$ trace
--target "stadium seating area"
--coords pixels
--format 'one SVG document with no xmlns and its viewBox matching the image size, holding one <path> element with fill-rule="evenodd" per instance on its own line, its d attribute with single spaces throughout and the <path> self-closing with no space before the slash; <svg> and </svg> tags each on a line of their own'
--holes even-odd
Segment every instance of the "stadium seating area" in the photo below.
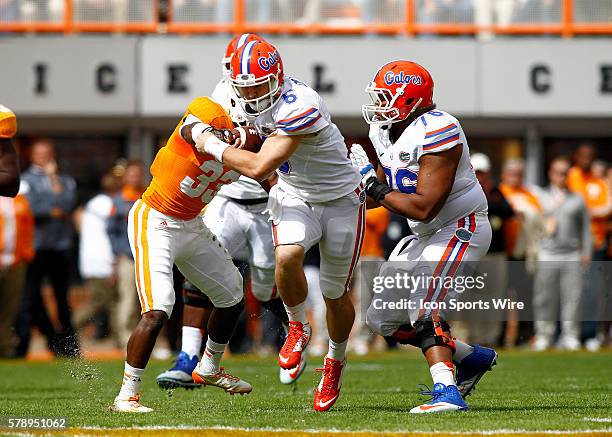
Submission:
<svg viewBox="0 0 612 437">
<path fill-rule="evenodd" d="M 461 35 L 488 38 L 494 35 L 516 34 L 570 37 L 576 35 L 612 35 L 612 0 L 606 0 L 0 0 L 0 32 L 51 32 L 64 33 L 87 32 L 183 33 L 253 32 L 291 34 L 352 34 L 401 35 L 431 37 L 438 35 Z"/>
</svg>

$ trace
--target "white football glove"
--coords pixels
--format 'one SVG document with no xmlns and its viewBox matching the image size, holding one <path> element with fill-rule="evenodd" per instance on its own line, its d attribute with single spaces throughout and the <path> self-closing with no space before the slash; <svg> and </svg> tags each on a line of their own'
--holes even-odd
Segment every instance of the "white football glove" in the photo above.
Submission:
<svg viewBox="0 0 612 437">
<path fill-rule="evenodd" d="M 353 165 L 358 168 L 360 173 L 362 177 L 362 182 L 366 185 L 368 180 L 373 177 L 376 178 L 376 172 L 367 155 L 367 154 L 360 144 L 352 144 L 350 150 L 349 156 Z"/>
</svg>

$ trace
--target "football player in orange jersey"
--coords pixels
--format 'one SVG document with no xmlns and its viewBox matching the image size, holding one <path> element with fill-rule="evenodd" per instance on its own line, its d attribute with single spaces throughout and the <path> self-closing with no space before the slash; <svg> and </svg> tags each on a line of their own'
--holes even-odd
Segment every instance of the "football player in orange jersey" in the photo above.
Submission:
<svg viewBox="0 0 612 437">
<path fill-rule="evenodd" d="M 199 97 L 193 100 L 165 146 L 160 149 L 151 167 L 152 181 L 142 197 L 133 205 L 128 218 L 128 235 L 135 262 L 137 288 L 142 310 L 142 318 L 129 339 L 123 382 L 119 395 L 114 399 L 113 410 L 123 412 L 149 412 L 153 410 L 140 404 L 139 388 L 142 375 L 160 330 L 172 311 L 175 299 L 171 266 L 176 265 L 185 277 L 208 297 L 214 306 L 208 324 L 208 338 L 204 355 L 193 374 L 195 383 L 216 386 L 231 394 L 237 393 L 244 394 L 251 392 L 252 388 L 250 384 L 225 372 L 220 363 L 223 352 L 233 333 L 237 319 L 244 308 L 242 278 L 227 252 L 214 235 L 205 225 L 199 215 L 202 210 L 213 198 L 221 186 L 239 179 L 239 174 L 228 169 L 208 154 L 196 151 L 194 139 L 203 132 L 212 132 L 218 135 L 233 127 L 232 120 L 222 107 L 207 97 Z M 192 119 L 198 120 L 197 126 L 193 124 Z"/>
<path fill-rule="evenodd" d="M 16 116 L 11 110 L 0 104 L 0 196 L 11 197 L 15 197 L 18 191 L 20 182 L 19 171 L 19 167 L 15 149 L 11 140 L 16 134 L 17 126 Z"/>
</svg>

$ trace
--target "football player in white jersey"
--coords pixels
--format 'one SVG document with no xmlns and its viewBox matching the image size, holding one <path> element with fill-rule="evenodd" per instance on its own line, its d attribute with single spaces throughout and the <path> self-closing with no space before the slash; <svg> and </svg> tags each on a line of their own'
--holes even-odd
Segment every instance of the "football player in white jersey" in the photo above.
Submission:
<svg viewBox="0 0 612 437">
<path fill-rule="evenodd" d="M 368 197 L 377 204 L 407 218 L 413 234 L 402 239 L 388 259 L 403 264 L 389 263 L 380 271 L 384 277 L 403 270 L 415 275 L 422 274 L 430 278 L 449 278 L 468 272 L 460 267 L 479 260 L 487 253 L 491 237 L 491 230 L 487 216 L 487 201 L 470 164 L 467 139 L 457 119 L 443 111 L 437 110 L 433 100 L 433 81 L 428 71 L 416 63 L 399 60 L 385 64 L 376 73 L 371 84 L 366 89 L 372 99 L 372 104 L 364 105 L 362 111 L 365 119 L 371 126 L 370 137 L 379 157 L 378 175 L 360 145 L 351 146 L 351 159 L 360 169 Z M 478 381 L 496 362 L 496 353 L 491 349 L 469 345 L 451 337 L 450 326 L 444 319 L 445 312 L 434 308 L 455 290 L 447 288 L 448 281 L 425 281 L 415 290 L 390 290 L 380 293 L 378 304 L 372 303 L 367 314 L 367 322 L 371 329 L 380 334 L 420 348 L 429 365 L 434 384 L 433 390 L 422 392 L 433 397 L 430 402 L 412 409 L 411 413 L 422 413 L 463 410 L 468 408 L 463 398 L 471 392 Z M 380 305 L 380 301 L 391 301 L 407 297 L 410 293 L 410 300 L 421 304 L 413 310 L 392 310 Z M 457 365 L 457 380 L 455 380 L 453 363 Z"/>
<path fill-rule="evenodd" d="M 311 329 L 305 314 L 307 287 L 303 269 L 304 252 L 319 242 L 321 259 L 320 284 L 327 308 L 327 320 L 330 339 L 321 380 L 315 392 L 314 410 L 327 412 L 336 401 L 340 392 L 347 340 L 355 317 L 354 307 L 347 292 L 351 275 L 358 260 L 364 227 L 365 199 L 358 170 L 350 162 L 342 135 L 334 124 L 320 96 L 304 83 L 284 75 L 282 61 L 276 48 L 265 42 L 249 42 L 237 51 L 232 60 L 230 81 L 243 108 L 258 130 L 267 137 L 258 153 L 237 149 L 203 134 L 197 138 L 198 147 L 211 152 L 219 161 L 245 175 L 257 180 L 263 180 L 277 171 L 279 180 L 270 192 L 268 207 L 271 217 L 276 250 L 275 280 L 290 319 L 290 331 L 279 355 L 279 364 L 283 369 L 298 366 L 310 339 Z"/>
<path fill-rule="evenodd" d="M 261 302 L 262 306 L 274 314 L 288 332 L 288 317 L 274 284 L 274 249 L 271 226 L 264 211 L 268 201 L 268 194 L 259 182 L 241 175 L 237 181 L 223 186 L 206 208 L 203 218 L 205 224 L 218 238 L 234 260 L 250 264 L 252 294 Z M 183 289 L 183 299 L 184 305 L 182 335 L 182 348 L 173 367 L 157 376 L 157 384 L 163 388 L 173 388 L 178 387 L 191 388 L 200 386 L 193 382 L 192 373 L 198 362 L 203 336 L 203 330 L 207 323 L 207 319 L 213 307 L 209 299 L 186 280 Z M 246 125 L 246 116 L 234 96 L 233 90 L 228 82 L 230 61 L 235 51 L 250 41 L 264 41 L 257 34 L 246 33 L 237 36 L 229 43 L 222 61 L 223 76 L 210 96 L 227 111 L 236 125 Z M 280 369 L 280 382 L 284 384 L 295 383 L 306 367 L 306 355 L 295 369 Z"/>
</svg>

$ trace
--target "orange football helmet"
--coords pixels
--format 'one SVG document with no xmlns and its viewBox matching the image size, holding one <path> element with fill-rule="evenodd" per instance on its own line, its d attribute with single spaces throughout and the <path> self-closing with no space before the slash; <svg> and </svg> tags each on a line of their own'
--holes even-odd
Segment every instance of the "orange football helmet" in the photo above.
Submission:
<svg viewBox="0 0 612 437">
<path fill-rule="evenodd" d="M 403 60 L 396 60 L 383 65 L 376 73 L 371 83 L 367 86 L 365 91 L 370 95 L 373 103 L 362 106 L 362 114 L 368 124 L 389 125 L 406 119 L 419 107 L 426 107 L 433 104 L 433 96 L 434 82 L 429 72 L 419 64 Z"/>
</svg>

